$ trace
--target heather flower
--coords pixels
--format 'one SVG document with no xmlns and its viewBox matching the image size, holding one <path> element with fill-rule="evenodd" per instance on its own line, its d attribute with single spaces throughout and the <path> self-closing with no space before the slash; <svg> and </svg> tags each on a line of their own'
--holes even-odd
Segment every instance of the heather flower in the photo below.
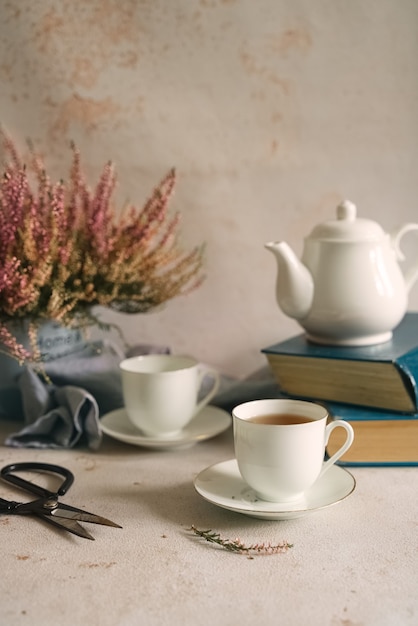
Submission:
<svg viewBox="0 0 418 626">
<path fill-rule="evenodd" d="M 30 318 L 34 324 L 43 319 L 54 320 L 70 327 L 90 325 L 98 321 L 91 312 L 92 306 L 99 305 L 130 313 L 145 312 L 177 296 L 187 294 L 202 283 L 203 248 L 199 246 L 186 252 L 178 244 L 179 214 L 169 215 L 168 206 L 176 183 L 176 172 L 172 168 L 154 190 L 143 207 L 129 206 L 117 211 L 111 201 L 117 180 L 112 162 L 106 163 L 93 191 L 88 185 L 82 171 L 79 150 L 72 144 L 72 161 L 68 181 L 52 182 L 47 174 L 43 159 L 31 148 L 27 162 L 23 161 L 10 138 L 1 133 L 6 161 L 0 182 L 0 341 L 5 351 L 20 361 L 36 356 L 36 340 L 31 353 L 17 343 L 9 328 L 9 322 L 21 318 Z"/>
<path fill-rule="evenodd" d="M 269 555 L 282 553 L 294 546 L 285 541 L 276 544 L 272 544 L 269 542 L 246 544 L 239 538 L 229 539 L 222 538 L 219 533 L 210 529 L 206 530 L 199 530 L 193 524 L 190 529 L 194 534 L 209 542 L 217 545 L 230 552 L 249 555 L 253 554 L 264 555 Z"/>
</svg>

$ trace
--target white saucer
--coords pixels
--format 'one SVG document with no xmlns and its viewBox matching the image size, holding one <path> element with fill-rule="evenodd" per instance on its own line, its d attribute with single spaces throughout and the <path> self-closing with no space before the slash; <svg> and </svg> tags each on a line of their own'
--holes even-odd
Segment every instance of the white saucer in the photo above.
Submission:
<svg viewBox="0 0 418 626">
<path fill-rule="evenodd" d="M 162 438 L 145 436 L 131 423 L 124 408 L 113 411 L 103 416 L 100 421 L 102 431 L 113 438 L 126 443 L 144 447 L 162 449 L 181 447 L 188 447 L 198 442 L 215 436 L 226 430 L 231 424 L 231 416 L 226 411 L 210 405 L 203 408 L 195 418 L 177 435 L 171 438 Z"/>
<path fill-rule="evenodd" d="M 356 484 L 353 476 L 344 468 L 334 465 L 321 477 L 311 489 L 307 491 L 303 502 L 287 504 L 279 504 L 260 500 L 243 479 L 240 474 L 236 460 L 232 459 L 211 466 L 199 473 L 194 482 L 195 489 L 206 500 L 220 507 L 256 518 L 272 520 L 283 520 L 297 518 L 337 503 L 341 501 L 353 492 Z"/>
</svg>

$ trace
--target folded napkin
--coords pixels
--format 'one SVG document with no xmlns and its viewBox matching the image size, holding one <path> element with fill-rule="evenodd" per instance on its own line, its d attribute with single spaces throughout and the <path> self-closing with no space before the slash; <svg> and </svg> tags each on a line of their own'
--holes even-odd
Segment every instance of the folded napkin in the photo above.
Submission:
<svg viewBox="0 0 418 626">
<path fill-rule="evenodd" d="M 44 384 L 35 372 L 26 366 L 19 378 L 19 383 L 25 420 L 25 426 L 20 432 L 9 435 L 4 444 L 15 447 L 54 448 L 72 448 L 84 438 L 89 448 L 96 449 L 101 445 L 101 431 L 99 425 L 99 410 L 98 405 L 94 397 L 84 389 L 69 385 L 60 387 Z"/>
</svg>

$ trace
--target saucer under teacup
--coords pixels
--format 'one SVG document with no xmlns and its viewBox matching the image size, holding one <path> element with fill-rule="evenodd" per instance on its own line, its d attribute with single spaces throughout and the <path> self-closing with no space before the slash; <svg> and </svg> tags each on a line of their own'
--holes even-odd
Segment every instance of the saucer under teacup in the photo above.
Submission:
<svg viewBox="0 0 418 626">
<path fill-rule="evenodd" d="M 354 491 L 356 484 L 353 475 L 342 467 L 335 465 L 330 467 L 304 495 L 301 500 L 282 504 L 261 500 L 243 479 L 239 471 L 236 458 L 210 466 L 199 473 L 194 482 L 195 489 L 204 499 L 222 508 L 257 518 L 273 520 L 283 520 L 297 518 L 330 506 L 342 501 Z"/>
<path fill-rule="evenodd" d="M 106 434 L 115 439 L 129 444 L 156 449 L 184 448 L 189 447 L 199 442 L 213 437 L 221 433 L 231 426 L 231 417 L 229 413 L 217 407 L 206 405 L 184 429 L 171 437 L 151 437 L 142 433 L 130 421 L 124 408 L 118 409 L 104 415 L 100 420 L 101 430 Z"/>
</svg>

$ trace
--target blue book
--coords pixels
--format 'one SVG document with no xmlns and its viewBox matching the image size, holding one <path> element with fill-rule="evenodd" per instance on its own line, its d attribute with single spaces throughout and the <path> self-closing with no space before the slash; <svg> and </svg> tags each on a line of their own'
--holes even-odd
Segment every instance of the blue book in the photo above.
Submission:
<svg viewBox="0 0 418 626">
<path fill-rule="evenodd" d="M 341 403 L 415 414 L 418 410 L 418 312 L 408 312 L 394 331 L 390 341 L 370 346 L 346 347 L 317 344 L 308 341 L 305 335 L 301 334 L 261 350 L 265 355 L 282 391 L 293 396 L 332 401 Z"/>
<path fill-rule="evenodd" d="M 418 414 L 406 414 L 381 411 L 335 403 L 322 403 L 327 407 L 331 419 L 342 419 L 350 423 L 354 430 L 354 443 L 338 462 L 338 464 L 349 466 L 418 466 Z M 344 442 L 347 433 L 342 429 L 336 429 L 332 432 L 327 448 L 327 453 L 330 457 Z"/>
</svg>

